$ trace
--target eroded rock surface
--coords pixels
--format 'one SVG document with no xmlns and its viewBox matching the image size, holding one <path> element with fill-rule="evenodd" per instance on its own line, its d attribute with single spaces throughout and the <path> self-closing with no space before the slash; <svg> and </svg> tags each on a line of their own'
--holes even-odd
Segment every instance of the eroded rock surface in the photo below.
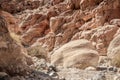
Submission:
<svg viewBox="0 0 120 80">
<path fill-rule="evenodd" d="M 78 39 L 82 39 L 84 38 L 88 40 L 90 40 L 96 44 L 96 47 L 100 55 L 106 55 L 108 45 L 113 38 L 114 34 L 116 34 L 117 31 L 119 27 L 119 20 L 120 16 L 119 13 L 120 9 L 119 0 L 98 0 L 100 1 L 94 0 L 56 0 L 51 0 L 53 1 L 49 1 L 44 5 L 36 9 L 32 10 L 28 10 L 21 12 L 22 13 L 16 15 L 16 17 L 22 19 L 18 22 L 20 23 L 21 33 L 22 35 L 21 40 L 23 44 L 29 46 L 37 42 L 38 43 L 42 46 L 46 48 L 47 48 L 48 51 L 51 51 L 61 46 L 70 41 Z M 110 33 L 110 37 L 107 37 L 109 33 Z M 96 41 L 95 39 L 96 37 Z"/>
<path fill-rule="evenodd" d="M 8 26 L 7 22 L 6 21 L 3 16 L 0 16 L 0 71 L 4 71 L 9 74 L 11 75 L 15 75 L 19 74 L 23 75 L 24 74 L 28 71 L 29 71 L 29 69 L 28 65 L 32 64 L 29 62 L 32 61 L 30 57 L 31 56 L 29 56 L 24 52 L 23 48 L 14 41 L 11 37 L 9 32 L 7 28 Z"/>
<path fill-rule="evenodd" d="M 39 7 L 39 5 L 42 5 L 42 0 L 41 1 L 27 0 L 1 0 L 0 3 L 0 8 L 5 11 L 12 13 L 17 13 L 27 9 L 34 9 Z M 16 6 L 16 4 L 17 4 L 17 5 Z"/>
<path fill-rule="evenodd" d="M 33 56 L 40 57 L 38 56 L 43 55 L 46 57 L 52 54 L 49 53 L 57 53 L 58 58 L 52 63 L 56 64 L 60 64 L 65 67 L 79 67 L 84 68 L 88 66 L 95 66 L 104 65 L 101 60 L 101 63 L 97 64 L 99 55 L 100 56 L 105 56 L 106 58 L 103 62 L 105 61 L 107 65 L 110 59 L 111 61 L 113 66 L 119 67 L 120 62 L 119 60 L 119 43 L 118 45 L 119 39 L 118 41 L 114 40 L 119 36 L 120 32 L 120 4 L 120 0 L 1 0 L 0 3 L 0 9 L 5 10 L 0 13 L 5 17 L 5 21 L 6 19 L 9 26 L 8 27 L 9 31 L 15 33 L 19 34 L 20 39 L 23 46 L 30 50 L 28 50 L 28 51 L 33 58 Z M 84 48 L 79 47 L 81 42 L 77 42 L 80 39 L 85 39 L 91 42 L 91 44 L 85 44 Z M 70 42 L 73 42 L 71 41 L 76 41 L 77 50 L 73 44 L 68 46 L 67 48 L 64 47 L 66 45 Z M 5 47 L 5 48 L 9 45 L 6 45 L 7 43 L 1 41 L 1 43 L 0 47 Z M 36 44 L 43 48 L 41 51 L 36 45 L 35 47 Z M 23 53 L 28 52 L 22 48 Z M 92 64 L 91 61 L 94 62 L 93 60 L 94 58 L 96 62 Z M 26 60 L 30 61 L 29 60 L 25 58 L 26 64 L 27 62 Z M 78 64 L 78 63 L 83 65 L 75 65 Z M 31 54 L 31 51 L 33 51 L 33 54 Z M 78 56 L 82 58 L 78 59 Z M 54 58 L 50 60 L 54 60 Z M 81 62 L 81 60 L 85 60 L 83 61 Z M 65 55 L 67 52 L 66 57 Z M 89 46 L 92 45 L 92 47 Z M 62 47 L 66 48 L 64 49 Z M 80 60 L 81 63 L 79 63 Z M 87 55 L 82 55 L 85 54 Z"/>
<path fill-rule="evenodd" d="M 115 37 L 111 42 L 108 48 L 108 53 L 107 54 L 108 56 L 111 60 L 111 64 L 114 66 L 120 67 L 120 58 L 119 60 L 120 54 L 120 47 L 119 43 L 120 39 L 120 35 L 119 35 Z"/>
<path fill-rule="evenodd" d="M 88 40 L 80 39 L 82 40 L 78 40 L 72 41 L 64 45 L 53 53 L 51 56 L 51 65 L 59 66 L 63 66 L 64 68 L 73 67 L 79 68 L 81 69 L 85 69 L 87 67 L 91 66 L 96 67 L 98 63 L 99 58 L 98 53 L 95 49 L 91 42 L 87 41 Z"/>
</svg>

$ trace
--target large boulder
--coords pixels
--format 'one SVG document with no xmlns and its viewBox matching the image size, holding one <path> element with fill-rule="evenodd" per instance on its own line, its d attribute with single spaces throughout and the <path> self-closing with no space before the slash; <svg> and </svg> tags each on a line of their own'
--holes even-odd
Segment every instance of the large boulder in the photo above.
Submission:
<svg viewBox="0 0 120 80">
<path fill-rule="evenodd" d="M 75 67 L 83 69 L 89 66 L 91 66 L 96 67 L 98 62 L 99 57 L 98 54 L 98 53 L 95 49 L 91 42 L 87 40 L 83 39 L 79 40 L 72 41 L 68 43 L 67 43 L 57 50 L 51 55 L 51 65 L 58 66 L 62 66 L 66 68 L 69 67 Z"/>
<path fill-rule="evenodd" d="M 117 36 L 111 41 L 109 46 L 107 52 L 108 57 L 111 59 L 111 65 L 115 66 L 120 67 L 120 35 Z"/>
<path fill-rule="evenodd" d="M 22 45 L 19 45 L 12 39 L 8 30 L 7 27 L 8 26 L 6 20 L 5 21 L 4 17 L 0 16 L 0 71 L 3 71 L 11 75 L 16 75 L 18 74 L 23 75 L 29 70 L 31 69 L 27 66 L 31 63 L 29 62 L 32 61 L 30 57 L 26 54 L 25 55 L 25 50 L 20 46 Z"/>
</svg>

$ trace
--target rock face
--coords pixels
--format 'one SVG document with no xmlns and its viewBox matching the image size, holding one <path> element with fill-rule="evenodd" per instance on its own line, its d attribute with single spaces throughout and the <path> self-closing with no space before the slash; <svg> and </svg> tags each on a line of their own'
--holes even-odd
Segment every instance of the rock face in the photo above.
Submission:
<svg viewBox="0 0 120 80">
<path fill-rule="evenodd" d="M 15 75 L 20 74 L 22 75 L 26 73 L 29 69 L 28 65 L 30 65 L 31 58 L 25 53 L 24 52 L 24 51 L 21 46 L 16 43 L 11 37 L 9 32 L 7 28 L 8 26 L 8 25 L 5 19 L 3 18 L 5 17 L 0 16 L 0 71 L 5 71 L 7 73 L 11 75 Z"/>
<path fill-rule="evenodd" d="M 67 68 L 68 67 L 75 67 L 79 68 L 84 69 L 87 67 L 91 66 L 96 67 L 99 59 L 98 53 L 95 49 L 91 42 L 87 41 L 89 40 L 80 39 L 82 40 L 78 40 L 72 41 L 64 45 L 53 53 L 51 56 L 51 64 L 57 66 L 59 65 L 60 67 L 60 65 Z"/>
<path fill-rule="evenodd" d="M 120 17 L 119 13 L 120 11 L 120 1 L 118 0 L 20 0 L 22 1 L 14 0 L 1 0 L 0 3 L 0 9 L 4 10 L 8 12 L 13 13 L 16 18 L 14 18 L 9 14 L 5 12 L 2 13 L 5 14 L 6 19 L 10 21 L 9 24 L 13 24 L 17 26 L 17 28 L 15 27 L 10 28 L 10 30 L 17 33 L 18 31 L 21 35 L 21 42 L 25 47 L 29 47 L 34 44 L 38 44 L 45 48 L 49 52 L 53 51 L 70 41 L 75 40 L 82 39 L 86 39 L 94 43 L 94 45 L 100 56 L 101 55 L 107 55 L 107 49 L 110 43 L 114 38 L 115 36 L 119 35 Z M 17 4 L 19 5 L 14 5 Z"/>
<path fill-rule="evenodd" d="M 80 39 L 86 39 L 91 41 L 95 43 L 96 48 L 100 55 L 106 55 L 108 46 L 110 42 L 114 37 L 114 36 L 119 28 L 119 21 L 120 17 L 119 13 L 120 9 L 120 1 L 118 0 L 73 0 L 52 0 L 47 2 L 47 0 L 43 2 L 46 3 L 46 4 L 36 9 L 32 10 L 27 10 L 15 15 L 16 17 L 20 19 L 19 21 L 21 32 L 22 37 L 21 38 L 22 44 L 26 46 L 30 46 L 35 43 L 39 43 L 41 46 L 46 48 L 49 52 L 61 46 L 70 41 Z M 108 35 L 108 34 L 110 34 L 109 38 Z"/>
<path fill-rule="evenodd" d="M 4 16 L 5 20 L 6 20 L 8 25 L 6 29 L 1 28 L 0 31 L 0 36 L 1 34 L 0 41 L 0 56 L 2 56 L 0 59 L 1 64 L 0 65 L 0 70 L 6 70 L 4 71 L 10 74 L 19 74 L 19 72 L 26 71 L 28 67 L 28 64 L 32 63 L 31 62 L 31 58 L 26 54 L 25 54 L 28 50 L 29 55 L 38 57 L 39 58 L 43 57 L 49 61 L 49 55 L 51 56 L 51 64 L 53 65 L 67 67 L 74 67 L 83 69 L 89 66 L 96 66 L 100 55 L 100 57 L 104 55 L 106 59 L 100 61 L 99 65 L 108 65 L 108 60 L 109 62 L 108 56 L 111 60 L 111 65 L 115 66 L 120 67 L 119 51 L 120 47 L 119 46 L 120 24 L 120 0 L 0 0 L 0 10 L 4 10 L 0 12 L 0 16 Z M 21 42 L 23 46 L 27 49 L 27 51 L 15 42 L 9 35 L 8 30 L 13 33 L 17 33 L 17 35 L 20 39 L 19 42 Z M 4 25 L 3 21 L 1 21 L 0 25 Z M 7 54 L 2 54 L 5 53 L 11 53 L 11 55 Z M 18 68 L 15 64 L 20 63 L 16 65 L 20 66 Z M 6 67 L 9 65 L 11 67 Z M 3 37 L 3 33 L 4 31 L 4 35 Z M 14 70 L 12 70 L 13 68 L 14 66 Z M 15 35 L 14 38 L 16 37 Z"/>
<path fill-rule="evenodd" d="M 42 5 L 42 2 L 40 1 L 26 0 L 1 0 L 0 2 L 0 6 L 2 10 L 12 13 L 17 13 L 27 9 L 34 9 L 39 7 L 39 5 Z M 16 4 L 17 4 L 17 5 L 16 6 Z"/>
<path fill-rule="evenodd" d="M 107 54 L 108 56 L 111 60 L 111 64 L 114 66 L 120 67 L 120 35 L 119 35 L 115 37 L 111 42 L 108 48 L 108 53 Z"/>
</svg>

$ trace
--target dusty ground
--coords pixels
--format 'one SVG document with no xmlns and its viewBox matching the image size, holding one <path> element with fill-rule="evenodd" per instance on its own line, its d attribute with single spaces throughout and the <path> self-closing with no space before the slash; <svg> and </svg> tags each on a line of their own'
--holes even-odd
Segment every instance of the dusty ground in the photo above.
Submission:
<svg viewBox="0 0 120 80">
<path fill-rule="evenodd" d="M 115 80 L 114 78 L 116 77 L 117 75 L 119 75 L 119 79 L 116 79 L 116 80 L 120 80 L 120 73 L 114 73 L 114 72 L 105 72 L 105 75 L 104 72 L 101 72 L 101 71 L 85 71 L 85 70 L 78 70 L 78 69 L 64 69 L 58 73 L 60 75 L 60 77 L 64 77 L 65 78 L 65 80 Z M 103 78 L 100 79 L 97 79 L 98 78 L 98 76 L 100 77 L 100 75 L 102 75 L 103 74 Z M 101 76 L 102 77 L 102 76 Z"/>
<path fill-rule="evenodd" d="M 92 69 L 92 68 L 88 70 L 82 70 L 74 68 L 66 68 L 68 69 L 63 68 L 59 68 L 57 74 L 59 75 L 59 79 L 72 80 L 120 80 L 120 75 L 119 70 L 117 67 L 117 72 L 114 72 L 114 70 L 110 70 L 112 71 L 108 70 L 97 71 Z M 35 65 L 31 66 L 34 67 L 37 71 L 41 71 L 45 73 L 47 72 L 45 69 L 45 67 L 50 63 L 46 63 L 42 58 L 41 60 L 36 58 L 34 58 L 35 63 L 36 61 Z M 105 57 L 102 58 L 107 59 Z M 105 64 L 105 62 L 102 63 Z M 100 79 L 96 79 L 99 78 L 100 77 Z M 34 79 L 32 80 L 37 80 L 35 79 Z"/>
</svg>

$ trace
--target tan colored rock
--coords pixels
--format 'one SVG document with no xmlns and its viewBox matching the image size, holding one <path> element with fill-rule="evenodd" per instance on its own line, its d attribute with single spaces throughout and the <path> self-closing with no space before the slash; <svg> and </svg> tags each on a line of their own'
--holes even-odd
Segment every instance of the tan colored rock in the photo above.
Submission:
<svg viewBox="0 0 120 80">
<path fill-rule="evenodd" d="M 64 18 L 62 17 L 54 17 L 50 19 L 50 26 L 51 32 L 52 32 L 56 33 L 59 28 L 60 30 L 60 28 L 65 22 Z"/>
<path fill-rule="evenodd" d="M 119 47 L 120 37 L 120 35 L 116 36 L 110 43 L 108 49 L 108 54 L 110 52 L 111 54 L 112 49 Z"/>
<path fill-rule="evenodd" d="M 107 26 L 103 26 L 102 28 L 97 28 L 93 35 L 92 35 L 90 40 L 93 42 L 96 42 L 96 48 L 98 51 L 100 55 L 106 55 L 107 49 L 111 41 L 114 37 L 114 36 L 116 33 L 118 29 L 119 28 L 115 25 L 105 25 Z M 108 37 L 108 35 L 109 35 L 109 36 Z"/>
<path fill-rule="evenodd" d="M 93 67 L 97 66 L 97 63 L 99 58 L 98 53 L 95 49 L 93 45 L 88 40 L 80 39 L 82 40 L 78 40 L 72 41 L 64 45 L 53 53 L 51 56 L 51 64 L 57 66 L 62 66 L 67 68 L 68 67 L 75 67 L 79 68 L 84 69 L 89 66 L 95 66 Z"/>
<path fill-rule="evenodd" d="M 112 19 L 110 22 L 110 24 L 115 25 L 119 27 L 120 25 L 120 19 Z M 120 28 L 119 28 L 114 36 L 115 37 L 119 35 L 120 33 Z"/>
<path fill-rule="evenodd" d="M 120 26 L 120 19 L 112 19 L 110 22 L 111 25 L 115 25 Z"/>
<path fill-rule="evenodd" d="M 31 64 L 28 62 L 32 61 L 30 57 L 26 54 L 24 52 L 23 48 L 14 41 L 11 37 L 9 32 L 7 28 L 8 26 L 8 25 L 5 19 L 1 16 L 0 17 L 0 46 L 1 44 L 0 49 L 0 71 L 4 71 L 9 74 L 12 75 L 17 75 L 15 74 L 23 75 L 30 69 L 28 65 L 29 64 Z"/>
<path fill-rule="evenodd" d="M 106 26 L 101 26 L 97 28 L 91 30 L 87 30 L 76 33 L 72 38 L 72 40 L 82 39 L 86 39 L 91 41 L 91 42 L 96 44 L 93 46 L 96 46 L 96 48 L 100 55 L 107 55 L 106 52 L 107 54 L 107 49 L 111 40 L 115 37 L 114 36 L 119 28 L 118 29 L 117 25 L 104 25 Z"/>
<path fill-rule="evenodd" d="M 119 35 L 120 33 L 120 28 L 119 28 L 114 36 L 115 37 Z"/>
<path fill-rule="evenodd" d="M 100 15 L 98 16 L 94 16 L 97 18 L 92 18 L 92 20 L 86 23 L 79 28 L 81 30 L 88 30 L 96 28 L 103 25 L 105 21 L 105 17 L 104 17 Z M 84 18 L 84 17 L 83 16 L 83 18 Z"/>
<path fill-rule="evenodd" d="M 113 48 L 111 52 L 108 52 L 108 56 L 111 60 L 111 62 L 110 62 L 112 66 L 120 67 L 120 47 L 119 46 L 115 48 Z"/>
<path fill-rule="evenodd" d="M 34 58 L 34 56 L 38 58 L 42 58 L 48 61 L 48 54 L 47 50 L 40 45 L 36 43 L 36 44 L 33 45 L 27 48 L 28 55 L 33 56 Z"/>
<path fill-rule="evenodd" d="M 98 56 L 98 52 L 93 50 L 85 49 L 81 49 L 83 50 L 78 50 L 70 52 L 69 53 L 69 54 L 73 55 L 68 57 L 70 58 L 66 58 L 63 64 L 64 67 L 74 67 L 82 69 L 86 69 L 84 68 L 91 66 L 96 67 L 97 66 L 99 57 Z M 79 54 L 74 54 L 77 53 Z"/>
<path fill-rule="evenodd" d="M 90 40 L 92 35 L 96 32 L 96 29 L 92 30 L 82 31 L 76 33 L 72 38 L 71 40 L 84 39 Z"/>
<path fill-rule="evenodd" d="M 53 50 L 55 42 L 55 34 L 51 32 L 52 33 L 48 33 L 45 37 L 41 38 L 40 38 L 35 42 L 41 45 L 42 47 L 46 48 L 47 51 L 49 51 Z"/>
<path fill-rule="evenodd" d="M 119 45 L 120 41 L 120 35 L 117 36 L 111 41 L 109 46 L 107 52 L 108 57 L 111 59 L 111 64 L 115 66 L 120 67 L 120 58 L 119 60 L 120 54 L 120 45 L 119 47 L 120 43 Z"/>
</svg>

